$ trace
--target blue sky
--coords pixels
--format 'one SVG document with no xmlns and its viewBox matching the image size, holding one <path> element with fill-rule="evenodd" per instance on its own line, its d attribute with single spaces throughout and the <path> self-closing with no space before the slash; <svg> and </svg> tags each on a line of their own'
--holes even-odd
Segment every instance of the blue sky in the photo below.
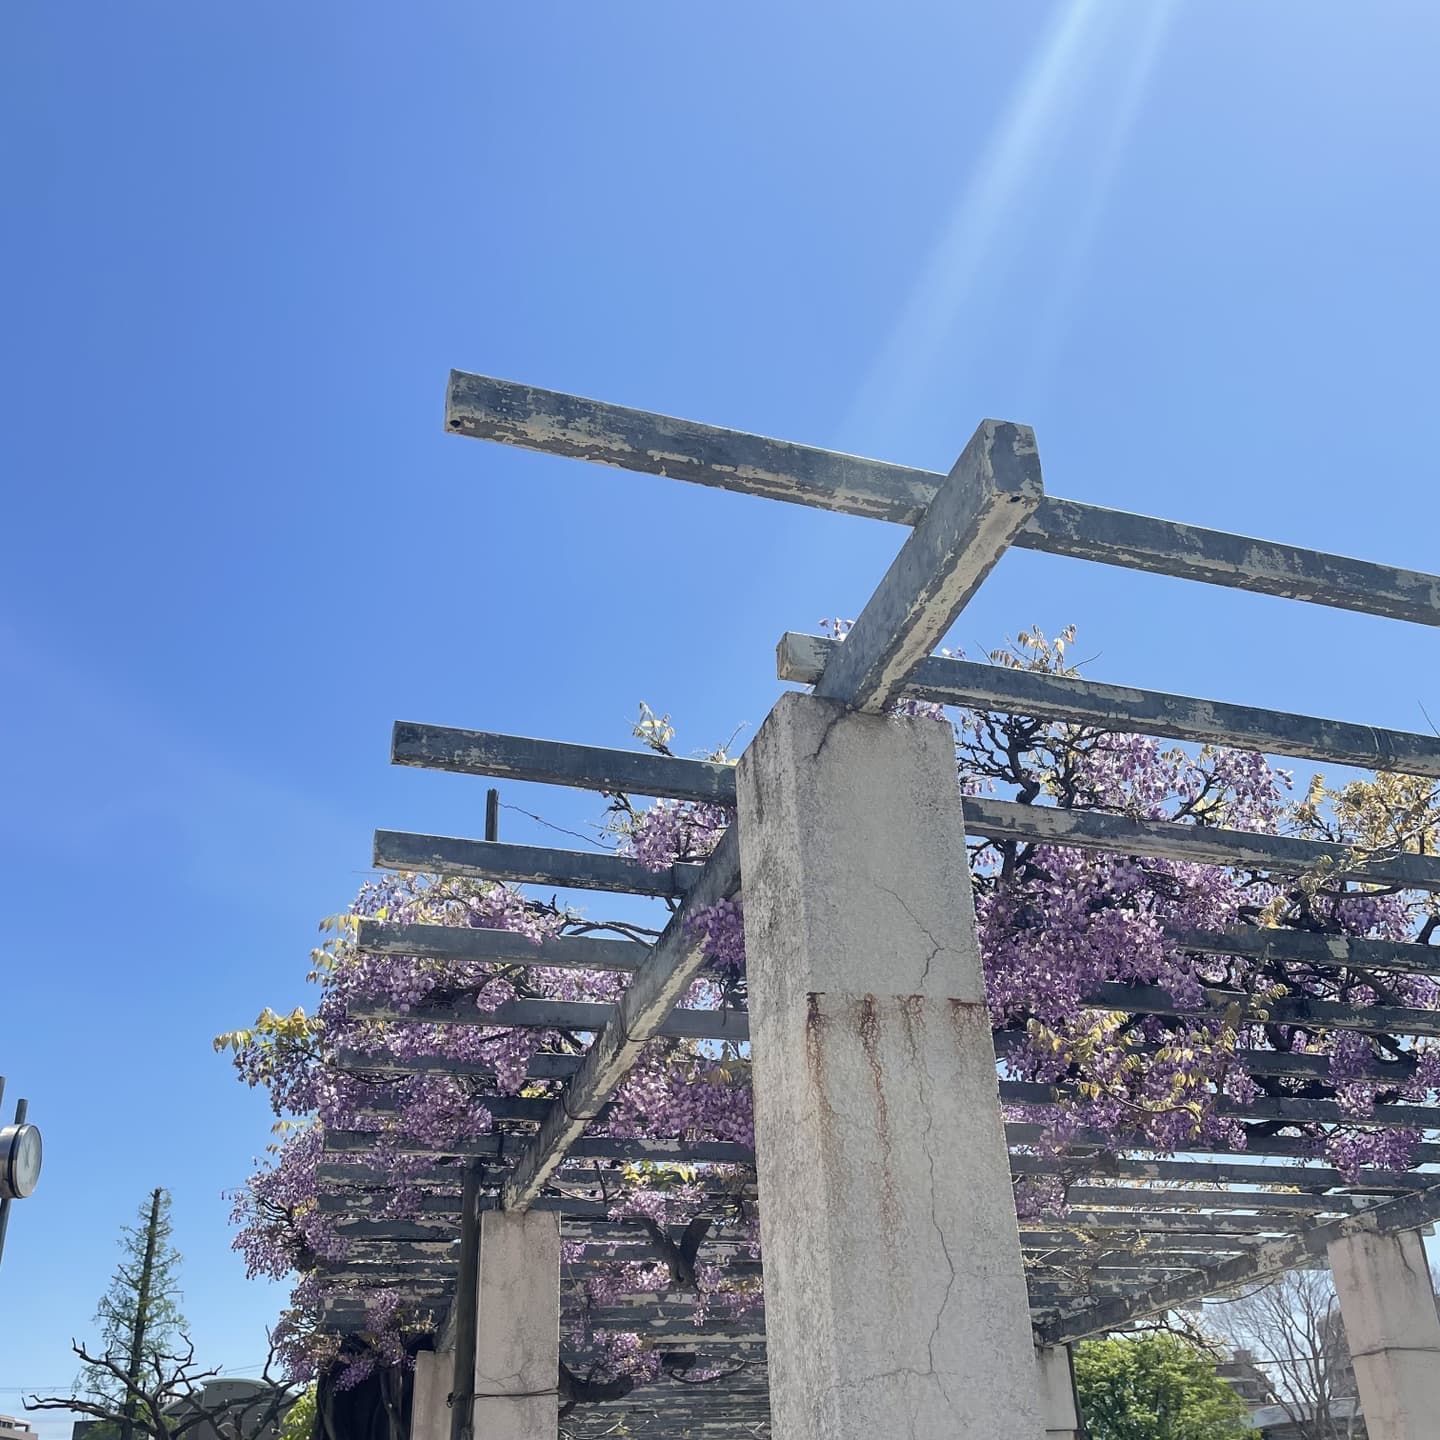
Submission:
<svg viewBox="0 0 1440 1440">
<path fill-rule="evenodd" d="M 393 770 L 385 762 L 396 717 L 624 745 L 639 700 L 675 714 L 682 748 L 712 745 L 768 710 L 778 634 L 858 609 L 904 536 L 896 528 L 486 447 L 441 433 L 445 373 L 453 366 L 943 470 L 986 414 L 1033 424 L 1051 493 L 1436 570 L 1437 123 L 1435 6 L 1097 0 L 1004 4 L 608 5 L 15 3 L 0 21 L 0 196 L 7 291 L 0 345 L 5 561 L 0 573 L 4 923 L 0 1067 L 46 1131 L 43 1188 L 13 1214 L 0 1307 L 0 1409 L 71 1376 L 68 1337 L 82 1333 L 113 1265 L 115 1233 L 154 1183 L 172 1188 L 195 1341 L 206 1360 L 242 1370 L 260 1358 L 279 1294 L 244 1281 L 221 1199 L 267 1142 L 267 1113 L 209 1049 L 213 1033 L 299 1001 L 317 919 L 339 909 L 365 874 L 374 826 L 479 834 L 484 782 Z M 1433 632 L 1030 554 L 1007 556 L 955 633 L 972 652 L 1025 625 L 1077 622 L 1093 676 L 1413 728 L 1440 714 Z M 584 797 L 509 786 L 504 799 L 571 826 L 594 812 Z M 510 839 L 548 834 L 510 810 Z"/>
</svg>

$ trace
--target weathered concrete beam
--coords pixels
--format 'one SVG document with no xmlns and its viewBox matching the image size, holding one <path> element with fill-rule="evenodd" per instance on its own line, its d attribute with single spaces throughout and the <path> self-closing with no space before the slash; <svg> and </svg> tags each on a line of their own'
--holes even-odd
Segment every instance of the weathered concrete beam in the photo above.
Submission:
<svg viewBox="0 0 1440 1440">
<path fill-rule="evenodd" d="M 861 458 L 452 370 L 447 393 L 445 427 L 448 432 L 640 472 L 913 526 L 921 518 L 944 478 L 938 473 Z M 1440 577 L 1047 496 L 1014 543 L 1020 547 L 1432 625 L 1440 624 Z"/>
<path fill-rule="evenodd" d="M 1141 821 L 1093 809 L 1073 810 L 1022 804 L 983 797 L 966 797 L 964 809 L 968 831 L 993 839 L 1016 839 L 1145 857 L 1167 858 L 1296 876 L 1325 865 L 1332 879 L 1362 880 L 1426 891 L 1440 891 L 1440 858 L 1406 853 L 1358 862 L 1348 846 L 1215 827 L 1171 822 Z"/>
<path fill-rule="evenodd" d="M 576 851 L 401 832 L 378 830 L 374 834 L 373 863 L 376 868 L 419 873 L 449 875 L 677 898 L 684 895 L 697 878 L 700 866 L 678 864 L 660 872 L 649 870 L 637 860 L 609 853 Z"/>
<path fill-rule="evenodd" d="M 816 683 L 816 694 L 865 712 L 881 713 L 899 698 L 911 669 L 935 648 L 1045 495 L 1034 435 L 1030 427 L 985 419 L 938 490 L 860 614 L 843 645 L 836 645 Z"/>
<path fill-rule="evenodd" d="M 1104 729 L 1242 749 L 1384 771 L 1440 777 L 1440 740 L 1433 736 L 1098 682 L 1086 679 L 928 655 L 914 657 L 900 692 L 906 697 L 971 708 L 1091 725 Z M 781 680 L 817 686 L 848 644 L 827 637 L 787 632 L 778 644 L 777 669 Z"/>
<path fill-rule="evenodd" d="M 590 1121 L 637 1062 L 646 1044 L 658 1034 L 706 960 L 700 937 L 692 931 L 691 922 L 695 913 L 737 893 L 740 886 L 739 848 L 733 826 L 724 836 L 688 890 L 688 896 L 621 997 L 615 1017 L 590 1046 L 580 1068 L 513 1169 L 502 1191 L 505 1208 L 520 1211 L 532 1204 Z"/>
<path fill-rule="evenodd" d="M 593 746 L 568 746 L 561 753 L 554 742 L 510 735 L 401 721 L 394 724 L 391 763 L 474 775 L 553 784 L 567 784 L 604 791 L 682 799 L 704 798 L 716 804 L 734 804 L 733 766 L 685 759 L 676 768 L 650 763 L 667 758 L 648 752 L 635 752 Z M 684 777 L 678 789 L 665 789 L 667 781 Z M 572 779 L 565 776 L 566 765 L 573 771 Z"/>
<path fill-rule="evenodd" d="M 512 931 L 470 926 L 433 924 L 406 924 L 363 919 L 357 924 L 356 948 L 376 954 L 407 955 L 453 963 L 515 963 L 533 967 L 630 972 L 639 967 L 651 947 L 640 942 L 587 935 L 546 937 L 538 943 Z"/>
<path fill-rule="evenodd" d="M 722 1141 L 687 1141 L 651 1138 L 615 1138 L 577 1135 L 568 1149 L 578 1158 L 648 1161 L 655 1163 L 690 1164 L 696 1163 L 735 1164 L 748 1163 L 753 1153 L 748 1146 Z M 486 1158 L 515 1153 L 521 1138 L 491 1134 L 453 1143 L 438 1153 L 432 1144 L 401 1136 L 386 1137 L 392 1149 L 402 1154 L 445 1156 L 451 1158 Z M 326 1155 L 368 1155 L 381 1137 L 376 1132 L 327 1129 L 323 1140 Z M 539 1137 L 533 1135 L 523 1142 L 527 1150 Z M 550 1114 L 561 1103 L 553 1101 Z"/>
<path fill-rule="evenodd" d="M 548 1000 L 511 1000 L 489 1011 L 479 1011 L 472 1000 L 462 999 L 415 1003 L 405 1010 L 384 1001 L 353 1001 L 347 1009 L 352 1017 L 401 1024 L 469 1025 L 490 1028 L 552 1028 L 583 1032 L 599 1031 L 615 1024 L 617 1007 L 608 1003 Z M 733 1009 L 694 1010 L 680 1009 L 671 1011 L 656 1028 L 654 1034 L 682 1038 L 730 1040 L 738 1044 L 747 1040 L 749 1032 L 747 1012 Z"/>
</svg>

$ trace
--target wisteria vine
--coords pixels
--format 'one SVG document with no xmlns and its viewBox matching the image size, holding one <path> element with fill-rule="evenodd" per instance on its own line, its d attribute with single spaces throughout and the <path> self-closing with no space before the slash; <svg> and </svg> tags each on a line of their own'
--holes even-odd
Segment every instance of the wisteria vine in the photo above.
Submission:
<svg viewBox="0 0 1440 1440">
<path fill-rule="evenodd" d="M 1002 1076 L 1053 1087 L 1054 1102 L 1010 1112 L 1044 1128 L 1033 1149 L 1055 1172 L 1016 1182 L 1019 1215 L 1062 1215 L 1076 1144 L 1182 1152 L 1212 1146 L 1241 1149 L 1281 1132 L 1350 1176 L 1411 1166 L 1420 1132 L 1371 1122 L 1376 1104 L 1423 1100 L 1440 1086 L 1440 1051 L 1430 1041 L 1272 1023 L 1265 1006 L 1282 996 L 1436 1009 L 1437 983 L 1428 975 L 1185 952 L 1169 933 L 1251 925 L 1430 944 L 1440 923 L 1434 898 L 1315 873 L 1288 880 L 1243 870 L 1009 840 L 972 844 L 972 882 L 993 1027 L 1004 1038 Z M 297 1278 L 282 1330 L 297 1375 L 334 1365 L 343 1386 L 381 1365 L 402 1365 L 423 1322 L 394 1287 L 337 1286 L 326 1273 L 352 1256 L 336 1214 L 318 1207 L 324 1129 L 373 1131 L 369 1163 L 384 1175 L 373 1214 L 418 1219 L 427 1197 L 459 1189 L 436 1179 L 437 1160 L 460 1142 L 512 1128 L 489 1108 L 498 1096 L 554 1097 L 562 1082 L 533 1075 L 536 1056 L 581 1054 L 589 1037 L 572 1031 L 484 1023 L 510 999 L 615 1001 L 626 983 L 623 973 L 442 961 L 361 951 L 354 940 L 358 918 L 502 929 L 530 941 L 585 932 L 648 938 L 642 926 L 593 920 L 499 884 L 404 874 L 367 883 L 315 952 L 310 977 L 322 993 L 313 1014 L 264 1012 L 253 1027 L 221 1037 L 244 1081 L 267 1089 L 278 1123 L 271 1155 L 236 1198 L 237 1242 L 252 1274 Z M 1330 789 L 1319 775 L 1296 800 L 1289 775 L 1254 753 L 1164 745 L 1149 738 L 1035 718 L 906 703 L 901 710 L 954 726 L 960 789 L 1032 804 L 1324 839 L 1367 853 L 1434 850 L 1440 841 L 1440 808 L 1428 781 L 1386 774 Z M 637 1247 L 568 1246 L 576 1299 L 569 1312 L 567 1361 L 594 1382 L 644 1383 L 662 1374 L 665 1356 L 634 1332 L 603 1321 L 608 1309 L 633 1294 L 687 1292 L 697 1321 L 746 1315 L 761 1299 L 757 1202 L 748 1167 L 611 1163 L 560 1178 L 561 1187 L 603 1199 L 612 1220 L 634 1228 Z M 753 1144 L 747 1046 L 667 1039 L 652 1042 L 592 1134 Z M 707 856 L 733 818 L 722 806 L 610 797 L 607 824 L 621 849 L 655 871 Z M 698 1009 L 746 1004 L 742 905 L 726 900 L 690 917 L 709 962 L 684 1003 Z M 1244 994 L 1244 1011 L 1168 1016 L 1124 1013 L 1086 1003 L 1098 985 L 1160 986 L 1183 1007 L 1201 1005 L 1206 986 Z M 988 657 L 994 664 L 1072 675 L 1073 628 L 1052 639 L 1033 629 Z M 1235 1113 L 1266 1098 L 1334 1099 L 1344 1121 L 1326 1125 L 1243 1120 Z M 358 1003 L 378 1001 L 400 1013 L 427 1001 L 473 1002 L 474 1025 L 397 1024 L 355 1016 Z M 1244 1050 L 1281 1050 L 1327 1056 L 1325 1080 L 1256 1075 L 1236 1058 Z M 364 1307 L 364 1331 L 343 1338 L 317 1323 L 323 1297 L 340 1293 Z M 461 1061 L 468 1074 L 397 1074 L 378 1068 L 381 1056 Z M 667 755 L 675 738 L 668 720 L 643 707 L 636 737 Z M 1395 1079 L 1374 1079 L 1376 1059 L 1394 1061 Z"/>
</svg>

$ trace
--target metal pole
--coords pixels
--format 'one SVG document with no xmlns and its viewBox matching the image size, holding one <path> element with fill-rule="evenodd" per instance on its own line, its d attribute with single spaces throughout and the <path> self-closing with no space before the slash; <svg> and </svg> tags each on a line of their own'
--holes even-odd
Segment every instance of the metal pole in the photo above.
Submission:
<svg viewBox="0 0 1440 1440">
<path fill-rule="evenodd" d="M 473 1440 L 473 1408 L 477 1326 L 479 1233 L 479 1199 L 482 1164 L 477 1160 L 465 1172 L 462 1195 L 460 1258 L 455 1295 L 455 1342 L 453 1388 L 450 1398 L 451 1412 L 450 1440 Z"/>
<path fill-rule="evenodd" d="M 462 1194 L 460 1250 L 454 1303 L 455 1339 L 453 1386 L 451 1397 L 451 1440 L 473 1440 L 473 1411 L 476 1350 L 480 1229 L 479 1203 L 484 1162 L 477 1161 L 465 1170 Z M 488 842 L 498 840 L 499 791 L 492 788 L 487 791 L 485 837 Z"/>
</svg>

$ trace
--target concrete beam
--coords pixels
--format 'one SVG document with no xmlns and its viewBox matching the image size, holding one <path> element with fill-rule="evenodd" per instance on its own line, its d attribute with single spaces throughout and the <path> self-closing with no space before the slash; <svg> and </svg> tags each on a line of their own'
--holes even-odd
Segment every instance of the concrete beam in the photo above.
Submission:
<svg viewBox="0 0 1440 1440">
<path fill-rule="evenodd" d="M 559 1328 L 560 1306 L 560 1234 L 558 1218 L 553 1212 L 482 1212 L 475 1359 L 473 1434 L 486 1440 L 556 1440 L 558 1429 Z"/>
<path fill-rule="evenodd" d="M 1079 1426 L 1070 1348 L 1066 1346 L 1036 1347 L 1035 1354 L 1046 1440 L 1078 1440 Z"/>
<path fill-rule="evenodd" d="M 944 479 L 940 474 L 692 422 L 484 376 L 451 371 L 446 402 L 446 431 L 456 434 L 835 511 L 914 525 L 922 517 Z M 1440 626 L 1440 577 L 1047 496 L 1015 541 L 1020 546 L 1119 566 Z"/>
<path fill-rule="evenodd" d="M 752 1031 L 758 1178 L 766 1265 L 766 1320 L 774 1429 L 788 1440 L 948 1440 L 960 1434 L 995 1440 L 1035 1440 L 1041 1429 L 1027 1295 L 968 880 L 964 829 L 948 727 L 929 721 L 865 715 L 816 696 L 783 695 L 740 763 L 738 797 Z"/>
<path fill-rule="evenodd" d="M 1386 1235 L 1362 1230 L 1345 1236 L 1329 1246 L 1328 1255 L 1355 1370 L 1357 1387 L 1370 1440 L 1432 1440 L 1440 1414 L 1440 1327 L 1423 1241 L 1415 1230 Z"/>
</svg>

